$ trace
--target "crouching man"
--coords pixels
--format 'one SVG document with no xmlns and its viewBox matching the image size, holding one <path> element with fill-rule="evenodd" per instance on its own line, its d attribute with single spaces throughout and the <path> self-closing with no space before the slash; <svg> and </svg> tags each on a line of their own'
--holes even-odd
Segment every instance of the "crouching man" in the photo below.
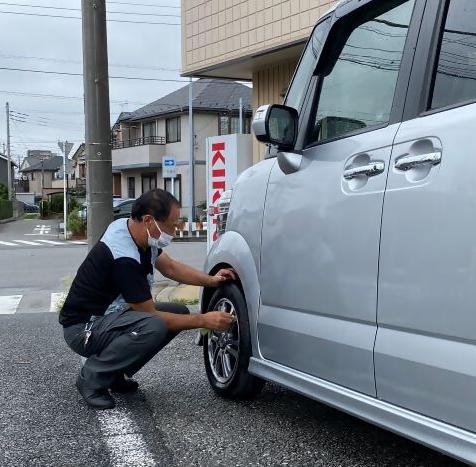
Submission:
<svg viewBox="0 0 476 467">
<path fill-rule="evenodd" d="M 204 328 L 222 331 L 229 327 L 233 318 L 225 312 L 213 312 L 191 315 L 186 307 L 171 303 L 154 303 L 151 293 L 154 266 L 166 277 L 178 282 L 198 286 L 216 287 L 229 280 L 235 279 L 234 270 L 221 270 L 213 277 L 172 259 L 162 249 L 171 243 L 179 216 L 179 202 L 166 191 L 155 189 L 144 194 L 134 203 L 130 219 L 120 219 L 111 223 L 101 239 L 93 248 L 79 268 L 59 316 L 59 322 L 63 326 L 65 341 L 72 350 L 87 359 L 78 376 L 76 383 L 77 389 L 90 406 L 99 409 L 110 409 L 116 405 L 110 392 L 132 392 L 138 389 L 138 383 L 130 378 L 182 330 Z"/>
</svg>

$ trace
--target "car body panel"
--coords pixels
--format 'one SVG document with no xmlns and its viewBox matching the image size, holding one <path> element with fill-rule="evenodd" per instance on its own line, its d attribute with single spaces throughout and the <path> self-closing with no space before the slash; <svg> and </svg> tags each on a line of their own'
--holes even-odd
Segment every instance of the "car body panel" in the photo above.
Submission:
<svg viewBox="0 0 476 467">
<path fill-rule="evenodd" d="M 428 115 L 403 123 L 398 133 L 393 152 L 383 215 L 380 268 L 378 321 L 379 327 L 375 351 L 377 394 L 382 399 L 476 432 L 476 234 L 476 222 L 472 213 L 476 212 L 476 186 L 474 182 L 476 163 L 473 149 L 476 145 L 476 103 L 466 106 Z M 441 154 L 441 163 L 402 171 L 395 169 L 395 161 L 404 155 L 433 154 Z"/>
</svg>

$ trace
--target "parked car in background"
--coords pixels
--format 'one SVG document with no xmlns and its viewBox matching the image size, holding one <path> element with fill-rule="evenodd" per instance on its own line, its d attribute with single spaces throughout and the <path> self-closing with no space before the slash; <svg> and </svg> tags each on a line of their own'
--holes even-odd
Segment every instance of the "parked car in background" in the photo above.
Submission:
<svg viewBox="0 0 476 467">
<path fill-rule="evenodd" d="M 113 198 L 113 219 L 116 220 L 120 218 L 126 218 L 130 217 L 131 211 L 133 205 L 136 200 L 132 198 L 126 198 L 128 199 L 120 198 Z M 87 222 L 87 204 L 83 203 L 78 215 L 80 219 Z"/>
<path fill-rule="evenodd" d="M 252 128 L 258 140 L 274 147 L 265 160 L 242 173 L 234 187 L 218 201 L 218 239 L 211 248 L 204 270 L 212 275 L 224 267 L 233 267 L 240 279 L 219 289 L 203 289 L 201 310 L 226 310 L 238 319 L 226 333 L 210 332 L 203 340 L 204 363 L 211 387 L 221 396 L 238 399 L 255 395 L 267 379 L 476 466 L 476 221 L 471 215 L 476 209 L 476 130 L 476 2 L 472 0 L 345 0 L 319 20 L 306 47 L 282 105 L 266 105 L 257 109 Z"/>
<path fill-rule="evenodd" d="M 24 213 L 37 213 L 39 212 L 39 208 L 37 205 L 28 203 L 22 201 L 18 201 L 18 202 L 23 208 Z"/>
</svg>

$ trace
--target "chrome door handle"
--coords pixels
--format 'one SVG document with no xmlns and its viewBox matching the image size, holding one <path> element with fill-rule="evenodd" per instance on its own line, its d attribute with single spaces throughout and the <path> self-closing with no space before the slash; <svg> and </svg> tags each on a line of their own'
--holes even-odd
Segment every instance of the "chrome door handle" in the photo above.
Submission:
<svg viewBox="0 0 476 467">
<path fill-rule="evenodd" d="M 413 168 L 418 166 L 427 164 L 436 165 L 440 164 L 442 156 L 440 151 L 431 153 L 420 155 L 409 155 L 403 156 L 396 160 L 395 164 L 395 168 L 402 171 L 407 171 Z"/>
<path fill-rule="evenodd" d="M 376 161 L 365 165 L 353 168 L 345 169 L 344 173 L 344 177 L 346 180 L 350 180 L 356 177 L 361 176 L 366 176 L 370 177 L 378 175 L 384 172 L 385 168 L 385 163 L 380 161 Z"/>
</svg>

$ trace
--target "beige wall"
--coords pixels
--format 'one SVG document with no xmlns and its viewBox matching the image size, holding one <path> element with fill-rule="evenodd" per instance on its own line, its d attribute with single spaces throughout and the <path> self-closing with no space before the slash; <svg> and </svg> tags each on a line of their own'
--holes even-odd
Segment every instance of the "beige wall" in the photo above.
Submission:
<svg viewBox="0 0 476 467">
<path fill-rule="evenodd" d="M 316 21 L 335 2 L 331 0 L 182 0 L 182 72 L 188 74 L 256 54 L 287 46 L 308 37 Z"/>
</svg>

